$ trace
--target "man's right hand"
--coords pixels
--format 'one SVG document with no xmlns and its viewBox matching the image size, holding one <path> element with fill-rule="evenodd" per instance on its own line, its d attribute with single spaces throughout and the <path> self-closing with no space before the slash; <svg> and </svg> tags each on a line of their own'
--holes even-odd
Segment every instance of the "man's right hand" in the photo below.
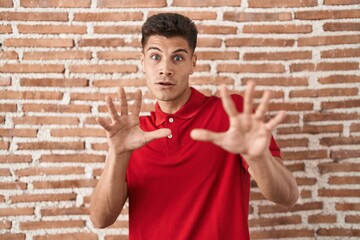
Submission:
<svg viewBox="0 0 360 240">
<path fill-rule="evenodd" d="M 171 133 L 171 129 L 164 128 L 149 132 L 146 132 L 141 129 L 139 123 L 139 118 L 142 102 L 142 93 L 139 89 L 135 93 L 135 102 L 131 114 L 129 114 L 126 94 L 123 88 L 121 86 L 118 90 L 118 94 L 120 101 L 120 115 L 117 110 L 110 96 L 106 97 L 106 101 L 111 123 L 100 117 L 95 120 L 106 130 L 108 140 L 109 148 L 115 152 L 115 154 L 120 154 L 138 149 L 154 139 L 165 137 Z"/>
</svg>

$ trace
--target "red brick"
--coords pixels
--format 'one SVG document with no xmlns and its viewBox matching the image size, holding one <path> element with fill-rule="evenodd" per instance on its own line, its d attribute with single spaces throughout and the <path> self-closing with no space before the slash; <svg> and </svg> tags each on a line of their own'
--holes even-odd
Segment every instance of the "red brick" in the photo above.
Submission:
<svg viewBox="0 0 360 240">
<path fill-rule="evenodd" d="M 5 128 L 1 128 L 0 131 L 0 136 L 5 137 L 36 137 L 37 135 L 37 130 L 35 129 L 23 129 Z"/>
<path fill-rule="evenodd" d="M 341 100 L 343 101 L 322 102 L 321 105 L 321 109 L 324 110 L 337 109 L 341 108 L 344 109 L 351 108 L 355 108 L 360 106 L 360 101 L 356 100 Z"/>
<path fill-rule="evenodd" d="M 26 126 L 27 124 L 36 125 L 78 125 L 80 120 L 76 117 L 62 117 L 56 116 L 58 117 L 54 117 L 48 116 L 50 117 L 44 116 L 25 116 L 23 117 L 16 117 L 12 118 L 13 123 L 16 125 L 21 125 L 25 124 Z"/>
<path fill-rule="evenodd" d="M 24 52 L 23 57 L 24 60 L 55 60 L 60 59 L 58 60 L 78 59 L 86 59 L 90 60 L 92 57 L 92 53 L 89 51 L 47 51 L 45 52 Z"/>
<path fill-rule="evenodd" d="M 68 21 L 68 13 L 64 12 L 48 12 L 50 11 L 44 12 L 30 12 L 26 11 L 6 12 L 2 12 L 0 15 L 0 20 L 7 21 L 60 21 L 64 22 Z"/>
<path fill-rule="evenodd" d="M 360 137 L 323 137 L 325 138 L 321 138 L 319 142 L 321 145 L 328 146 L 345 145 L 356 145 L 360 144 Z"/>
<path fill-rule="evenodd" d="M 83 167 L 58 167 L 54 168 L 48 167 L 38 167 L 36 168 L 32 168 L 20 169 L 15 171 L 15 175 L 20 177 L 25 176 L 37 176 L 60 175 L 82 174 L 86 173 Z"/>
<path fill-rule="evenodd" d="M 255 38 L 231 38 L 233 39 L 229 39 L 225 40 L 225 43 L 226 47 L 242 47 L 246 46 L 255 47 L 266 47 L 264 46 L 273 47 L 289 47 L 294 46 L 295 40 L 291 39 L 285 39 Z"/>
<path fill-rule="evenodd" d="M 343 185 L 358 184 L 360 181 L 360 177 L 354 177 L 356 176 L 350 177 L 340 177 L 332 176 L 328 178 L 328 183 L 332 185 Z"/>
<path fill-rule="evenodd" d="M 15 104 L 0 104 L 0 112 L 16 112 L 17 110 L 17 105 Z"/>
<path fill-rule="evenodd" d="M 4 156 L 0 155 L 0 163 L 31 163 L 32 161 L 32 157 L 27 155 L 8 155 Z"/>
<path fill-rule="evenodd" d="M 72 104 L 64 105 L 44 104 L 23 104 L 23 111 L 26 112 L 56 112 L 61 113 L 65 112 L 70 113 L 90 113 L 90 106 L 84 105 L 78 105 Z"/>
<path fill-rule="evenodd" d="M 295 15 L 295 19 L 310 20 L 332 19 L 340 19 L 355 18 L 359 18 L 360 14 L 360 10 L 321 10 L 317 11 L 304 11 L 296 12 Z"/>
<path fill-rule="evenodd" d="M 87 32 L 87 27 L 85 26 L 71 25 L 47 25 L 43 24 L 41 25 L 19 25 L 17 26 L 19 33 L 32 34 L 30 33 L 39 34 L 86 34 Z"/>
<path fill-rule="evenodd" d="M 343 198 L 346 197 L 353 198 L 360 197 L 360 190 L 358 189 L 347 189 L 341 188 L 343 189 L 319 189 L 318 192 L 318 196 L 321 197 L 339 197 Z"/>
<path fill-rule="evenodd" d="M 0 67 L 0 73 L 62 73 L 66 70 L 65 69 L 64 65 L 58 64 L 10 64 L 7 63 L 1 66 Z"/>
<path fill-rule="evenodd" d="M 20 222 L 19 225 L 20 230 L 32 230 L 43 229 L 72 228 L 81 228 L 85 227 L 85 221 L 81 220 L 67 220 L 63 221 L 36 221 Z"/>
<path fill-rule="evenodd" d="M 97 52 L 97 56 L 99 59 L 112 60 L 139 60 L 141 56 L 141 53 L 138 51 L 99 51 L 101 52 Z"/>
<path fill-rule="evenodd" d="M 114 64 L 87 64 L 85 65 L 70 65 L 69 68 L 70 73 L 133 73 L 137 72 L 137 66 L 135 65 Z"/>
<path fill-rule="evenodd" d="M 352 163 L 339 163 L 336 162 L 332 163 L 322 163 L 318 165 L 318 167 L 320 171 L 320 173 L 324 174 L 328 173 L 337 172 L 359 172 L 360 170 L 360 164 Z"/>
<path fill-rule="evenodd" d="M 294 7 L 312 7 L 317 6 L 317 0 L 294 0 L 290 1 L 284 0 L 275 0 L 271 1 L 263 0 L 249 0 L 249 7 L 254 8 L 267 8 Z"/>
<path fill-rule="evenodd" d="M 357 70 L 360 63 L 356 62 L 333 62 L 335 63 L 328 62 L 325 62 L 316 64 L 310 63 L 299 63 L 291 64 L 290 67 L 290 72 L 313 71 L 330 71 L 351 70 Z"/>
<path fill-rule="evenodd" d="M 76 199 L 76 194 L 74 193 L 65 193 L 63 194 L 26 194 L 16 195 L 10 196 L 10 199 L 11 203 L 31 202 L 50 202 L 69 201 L 75 201 Z"/>
<path fill-rule="evenodd" d="M 0 124 L 4 124 L 5 122 L 5 117 L 1 117 L 0 115 Z"/>
<path fill-rule="evenodd" d="M 18 58 L 18 54 L 14 51 L 0 51 L 0 60 L 17 60 Z"/>
<path fill-rule="evenodd" d="M 303 98 L 308 97 L 314 98 L 321 97 L 327 97 L 346 96 L 357 96 L 358 94 L 358 88 L 326 88 L 324 89 L 302 90 L 296 90 L 290 91 L 289 96 L 291 98 L 295 98 L 299 97 Z"/>
<path fill-rule="evenodd" d="M 206 25 L 202 25 L 198 24 L 197 27 L 199 34 L 223 34 L 221 35 L 228 34 L 236 34 L 237 32 L 237 27 L 227 26 L 222 26 Z"/>
<path fill-rule="evenodd" d="M 243 32 L 246 33 L 260 33 L 264 34 L 268 33 L 273 34 L 273 33 L 278 34 L 300 33 L 311 33 L 312 31 L 312 25 L 293 25 L 287 24 L 289 25 L 245 25 L 243 28 Z"/>
<path fill-rule="evenodd" d="M 239 73 L 260 73 L 258 72 L 267 73 L 281 73 L 285 72 L 284 65 L 280 64 L 218 64 L 217 68 L 217 72 L 222 73 L 222 72 Z"/>
<path fill-rule="evenodd" d="M 343 159 L 354 158 L 358 158 L 359 154 L 360 154 L 360 150 L 331 150 L 330 155 L 331 158 L 336 159 Z"/>
<path fill-rule="evenodd" d="M 73 154 L 75 155 L 70 154 L 60 155 L 56 154 L 50 155 L 42 155 L 40 159 L 40 161 L 41 163 L 46 162 L 84 162 L 88 163 L 95 162 L 103 162 L 105 161 L 105 157 L 104 155 L 86 154 L 82 154 L 78 153 L 80 154 Z"/>
<path fill-rule="evenodd" d="M 270 239 L 290 238 L 303 238 L 308 237 L 310 238 L 314 236 L 314 230 L 302 229 L 293 229 L 291 230 L 270 230 L 252 231 L 251 234 L 251 239 L 265 239 L 272 238 Z"/>
<path fill-rule="evenodd" d="M 210 0 L 196 1 L 176 0 L 173 0 L 172 5 L 172 6 L 189 7 L 210 7 L 229 6 L 235 6 L 239 7 L 241 4 L 241 0 L 220 0 L 214 1 Z"/>
<path fill-rule="evenodd" d="M 277 111 L 286 109 L 288 111 L 299 111 L 312 110 L 313 108 L 313 103 L 299 102 L 297 103 L 274 103 L 270 104 L 270 106 L 269 110 L 272 111 Z"/>
<path fill-rule="evenodd" d="M 296 179 L 298 186 L 313 186 L 317 184 L 317 182 L 316 178 L 311 178 L 305 177 L 307 178 L 296 178 Z"/>
<path fill-rule="evenodd" d="M 1 0 L 0 3 L 0 7 L 3 8 L 8 8 L 13 7 L 13 1 L 11 0 Z"/>
<path fill-rule="evenodd" d="M 360 216 L 356 215 L 352 216 L 354 215 L 349 215 L 351 216 L 345 216 L 345 223 L 349 223 L 358 224 L 360 223 Z"/>
<path fill-rule="evenodd" d="M 354 75 L 329 75 L 331 76 L 323 77 L 318 79 L 319 83 L 326 84 L 344 83 L 355 83 L 360 82 L 360 76 Z"/>
<path fill-rule="evenodd" d="M 282 128 L 278 128 L 277 133 L 280 134 L 320 134 L 324 132 L 331 133 L 331 132 L 340 133 L 343 131 L 343 126 L 342 124 L 322 125 L 310 125 L 308 124 L 302 127 L 296 127 Z"/>
<path fill-rule="evenodd" d="M 46 235 L 35 235 L 33 239 L 36 240 L 46 240 L 61 239 L 82 240 L 86 239 L 87 240 L 98 240 L 98 235 L 94 233 L 80 233 L 74 232 L 72 233 L 55 234 L 51 234 L 47 233 Z"/>
<path fill-rule="evenodd" d="M 0 222 L 0 228 L 1 230 L 6 229 L 11 229 L 12 225 L 12 222 L 11 221 L 3 220 L 1 221 Z M 4 235 L 3 235 L 4 237 L 6 236 Z M 1 196 L 0 199 L 1 201 Z"/>
<path fill-rule="evenodd" d="M 25 240 L 26 236 L 25 234 L 19 233 L 4 233 L 4 234 L 0 236 L 0 239 L 3 240 Z"/>
<path fill-rule="evenodd" d="M 20 85 L 23 86 L 28 86 L 35 87 L 33 86 L 42 87 L 85 87 L 89 86 L 89 80 L 81 78 L 72 79 L 54 78 L 35 78 L 37 79 L 29 78 L 21 78 L 20 81 Z"/>
<path fill-rule="evenodd" d="M 108 145 L 107 143 L 103 144 L 99 143 L 100 144 L 93 144 L 91 145 L 91 149 L 95 150 L 96 151 L 107 151 L 108 149 Z"/>
<path fill-rule="evenodd" d="M 3 175 L 4 177 L 7 176 L 5 177 L 12 176 L 11 171 L 10 173 L 10 169 L 1 169 L 0 167 L 0 174 L 1 178 Z"/>
<path fill-rule="evenodd" d="M 234 79 L 229 77 L 226 77 L 217 76 L 213 77 L 191 77 L 190 80 L 191 85 L 209 85 L 207 84 L 215 85 L 219 85 L 223 84 L 232 85 L 234 84 Z"/>
<path fill-rule="evenodd" d="M 262 86 L 308 86 L 308 80 L 307 78 L 293 77 L 273 77 L 257 78 L 251 77 L 253 78 L 247 77 L 243 78 L 242 79 L 242 84 L 246 84 L 246 82 L 251 81 L 255 81 L 257 85 Z"/>
<path fill-rule="evenodd" d="M 222 40 L 218 38 L 203 38 L 199 37 L 197 43 L 197 47 L 210 47 L 217 48 L 221 47 L 222 43 Z"/>
<path fill-rule="evenodd" d="M 83 150 L 84 148 L 84 143 L 82 142 L 68 142 L 70 141 L 64 142 L 52 142 L 48 141 L 50 142 L 34 142 L 18 143 L 18 146 L 20 150 L 53 150 L 57 149 L 66 150 Z"/>
<path fill-rule="evenodd" d="M 34 92 L 28 91 L 24 92 L 16 91 L 0 91 L 0 95 L 1 95 L 3 99 L 33 99 L 60 100 L 63 98 L 63 93 L 59 92 L 48 92 L 38 91 Z"/>
<path fill-rule="evenodd" d="M 27 189 L 27 183 L 21 182 L 0 182 L 0 190 L 23 190 Z"/>
<path fill-rule="evenodd" d="M 197 56 L 198 60 L 238 60 L 239 58 L 239 52 L 231 51 L 208 51 L 202 52 L 204 51 L 199 51 L 198 53 L 197 51 Z"/>
<path fill-rule="evenodd" d="M 80 179 L 78 180 L 71 180 L 51 181 L 35 181 L 34 180 L 33 185 L 35 189 L 49 189 L 68 188 L 77 188 L 75 189 L 84 188 L 93 188 L 96 186 L 97 180 L 93 179 Z"/>
<path fill-rule="evenodd" d="M 0 78 L 0 86 L 10 86 L 12 82 L 10 77 L 5 77 L 7 78 Z"/>
<path fill-rule="evenodd" d="M 51 129 L 51 133 L 50 131 L 51 136 L 58 137 L 106 137 L 105 131 L 103 129 L 99 128 L 69 128 L 65 129 Z"/>
<path fill-rule="evenodd" d="M 70 39 L 50 38 L 13 38 L 9 39 L 5 39 L 3 43 L 5 47 L 49 47 L 54 48 L 56 47 L 61 48 L 74 47 L 74 40 Z"/>
<path fill-rule="evenodd" d="M 12 33 L 12 29 L 11 25 L 0 25 L 0 34 L 7 34 Z"/>
<path fill-rule="evenodd" d="M 347 58 L 356 57 L 360 57 L 360 49 L 358 48 L 349 48 L 345 49 L 338 49 L 321 51 L 321 57 L 324 58 Z"/>
<path fill-rule="evenodd" d="M 34 213 L 34 208 L 27 208 L 17 207 L 15 208 L 2 208 L 0 212 L 0 216 L 3 217 L 14 216 L 18 216 L 33 215 Z"/>
<path fill-rule="evenodd" d="M 266 60 L 284 60 L 303 59 L 311 59 L 312 57 L 312 52 L 310 51 L 300 51 L 286 52 L 282 52 L 276 51 L 278 52 L 248 52 L 244 54 L 243 59 L 247 61 Z"/>
<path fill-rule="evenodd" d="M 53 0 L 49 1 L 37 0 L 27 1 L 29 0 L 20 0 L 20 5 L 21 7 L 30 8 L 89 8 L 91 4 L 91 0 L 74 1 L 70 0 Z"/>
<path fill-rule="evenodd" d="M 327 215 L 319 214 L 317 215 L 312 215 L 308 216 L 308 222 L 311 224 L 330 223 L 336 223 L 337 219 L 337 216 L 335 215 Z"/>
<path fill-rule="evenodd" d="M 358 123 L 352 123 L 350 126 L 350 131 L 351 133 L 356 132 L 360 132 L 360 124 Z"/>
<path fill-rule="evenodd" d="M 360 2 L 360 0 L 324 0 L 324 5 L 346 5 L 359 4 Z"/>
<path fill-rule="evenodd" d="M 178 13 L 188 17 L 193 20 L 216 20 L 217 18 L 217 13 L 213 11 L 206 11 L 203 9 L 199 10 L 201 11 L 175 11 Z M 152 16 L 152 15 L 164 12 L 164 11 L 159 10 L 161 11 L 154 10 L 156 11 L 149 11 L 149 12 L 148 16 Z"/>
<path fill-rule="evenodd" d="M 142 21 L 143 19 L 143 15 L 145 15 L 141 12 L 121 12 L 118 11 L 114 12 L 92 12 L 78 13 L 74 13 L 74 21 L 91 22 L 107 22 L 112 21 L 110 22 L 121 21 Z"/>
<path fill-rule="evenodd" d="M 338 236 L 343 237 L 349 236 L 348 237 L 360 236 L 360 231 L 359 229 L 343 228 L 321 228 L 317 230 L 316 233 L 319 236 L 329 236 L 334 237 Z"/>
<path fill-rule="evenodd" d="M 325 23 L 323 26 L 324 31 L 336 31 L 334 32 L 343 31 L 360 31 L 360 23 L 352 22 L 340 23 L 336 23 L 333 22 L 329 23 Z"/>
<path fill-rule="evenodd" d="M 42 209 L 41 208 L 40 214 L 41 212 L 41 216 L 60 216 L 64 215 L 68 216 L 75 215 L 89 215 L 89 208 L 85 207 L 80 207 L 60 208 L 52 207 L 54 208 Z"/>
<path fill-rule="evenodd" d="M 345 212 L 354 211 L 360 211 L 360 204 L 358 203 L 336 203 L 336 205 L 335 209 L 338 211 L 347 211 Z"/>
<path fill-rule="evenodd" d="M 304 138 L 300 138 L 302 139 L 288 139 L 284 140 L 280 139 L 277 139 L 276 142 L 280 148 L 291 147 L 295 146 L 299 147 L 304 146 L 302 147 L 307 147 L 309 143 L 309 140 Z"/>
<path fill-rule="evenodd" d="M 97 6 L 100 8 L 146 8 L 166 7 L 167 5 L 166 0 L 150 0 L 146 1 L 138 0 L 126 0 L 122 1 L 112 0 L 98 0 L 98 2 Z"/>
<path fill-rule="evenodd" d="M 327 151 L 325 150 L 316 150 L 298 151 L 299 150 L 293 151 L 284 151 L 286 150 L 282 151 L 282 158 L 285 160 L 307 160 L 324 159 L 329 157 Z"/>
<path fill-rule="evenodd" d="M 223 18 L 226 21 L 250 22 L 263 21 L 285 21 L 292 20 L 292 16 L 290 12 L 282 12 L 272 13 L 252 12 L 225 12 Z"/>
<path fill-rule="evenodd" d="M 124 39 L 118 38 L 105 38 L 101 39 L 80 39 L 79 42 L 79 47 L 95 47 L 93 46 L 102 47 L 120 47 L 125 45 L 125 43 Z"/>
<path fill-rule="evenodd" d="M 283 225 L 300 224 L 301 222 L 301 217 L 297 215 L 292 215 L 294 216 L 275 217 L 274 218 L 270 218 L 250 219 L 249 222 L 249 226 L 250 228 L 257 227 L 263 227 L 277 225 L 275 226 Z"/>
<path fill-rule="evenodd" d="M 141 32 L 141 25 L 133 26 L 135 25 L 130 25 L 128 26 L 94 26 L 94 33 L 99 34 L 108 34 L 106 35 L 113 34 L 139 34 L 137 33 Z"/>
<path fill-rule="evenodd" d="M 105 237 L 105 240 L 128 240 L 128 236 L 126 235 L 109 235 Z"/>
</svg>

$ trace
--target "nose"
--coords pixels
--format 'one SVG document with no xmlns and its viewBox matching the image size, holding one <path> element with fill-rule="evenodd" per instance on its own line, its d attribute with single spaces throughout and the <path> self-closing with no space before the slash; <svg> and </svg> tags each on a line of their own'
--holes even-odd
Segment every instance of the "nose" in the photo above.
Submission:
<svg viewBox="0 0 360 240">
<path fill-rule="evenodd" d="M 162 76 L 173 76 L 174 72 L 173 71 L 173 63 L 172 65 L 171 61 L 163 61 L 163 62 L 160 67 L 159 71 L 159 75 Z"/>
</svg>

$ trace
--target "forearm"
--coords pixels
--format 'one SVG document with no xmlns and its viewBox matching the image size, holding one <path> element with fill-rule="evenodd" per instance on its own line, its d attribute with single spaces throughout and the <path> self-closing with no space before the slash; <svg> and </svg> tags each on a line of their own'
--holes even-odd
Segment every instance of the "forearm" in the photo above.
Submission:
<svg viewBox="0 0 360 240">
<path fill-rule="evenodd" d="M 128 152 L 120 154 L 115 154 L 115 152 L 110 149 L 105 163 L 104 169 L 102 173 L 98 183 L 93 192 L 91 197 L 90 208 L 90 217 L 95 227 L 103 228 L 108 226 L 112 224 L 117 218 L 120 213 L 127 198 L 127 188 L 125 179 L 126 177 L 126 171 L 131 152 Z"/>
<path fill-rule="evenodd" d="M 275 203 L 288 208 L 294 206 L 298 198 L 299 194 L 297 184 L 295 179 L 290 171 L 285 167 L 280 159 L 276 158 L 271 155 L 270 151 L 266 151 L 262 157 L 258 158 L 252 158 L 244 155 L 244 157 L 249 166 L 249 171 L 251 175 L 255 180 L 260 190 L 265 198 Z"/>
</svg>

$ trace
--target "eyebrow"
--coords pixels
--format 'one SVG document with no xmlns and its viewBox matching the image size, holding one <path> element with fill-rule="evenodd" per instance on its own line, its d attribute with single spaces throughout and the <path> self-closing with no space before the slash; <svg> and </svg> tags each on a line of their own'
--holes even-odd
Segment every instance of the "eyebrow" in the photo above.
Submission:
<svg viewBox="0 0 360 240">
<path fill-rule="evenodd" d="M 184 52 L 187 53 L 189 52 L 185 49 L 181 48 L 176 50 L 172 53 Z M 157 47 L 149 47 L 147 50 L 147 51 L 152 50 L 156 50 L 162 52 L 162 50 Z"/>
</svg>

